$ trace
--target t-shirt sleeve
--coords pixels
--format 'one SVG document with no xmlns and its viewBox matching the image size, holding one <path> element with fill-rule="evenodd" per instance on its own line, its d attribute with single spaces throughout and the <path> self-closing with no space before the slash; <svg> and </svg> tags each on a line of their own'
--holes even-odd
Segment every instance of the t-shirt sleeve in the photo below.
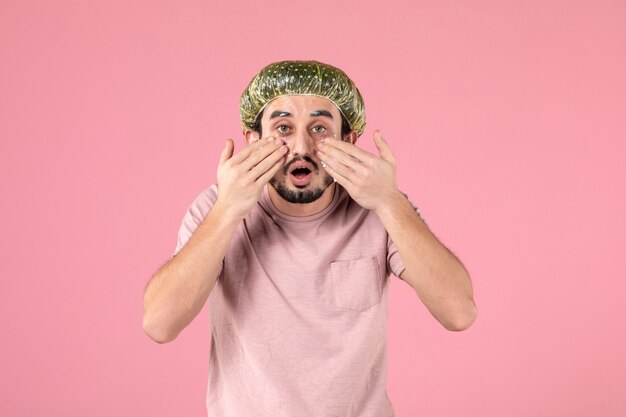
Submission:
<svg viewBox="0 0 626 417">
<path fill-rule="evenodd" d="M 388 249 L 387 254 L 387 264 L 388 268 L 393 274 L 399 278 L 402 273 L 405 269 L 404 263 L 397 248 L 389 236 L 387 244 Z M 418 215 L 422 221 L 426 222 L 424 217 L 418 207 L 409 200 Z"/>
<path fill-rule="evenodd" d="M 176 247 L 172 256 L 173 257 L 184 247 L 195 231 L 202 223 L 207 215 L 214 205 L 217 199 L 217 186 L 214 184 L 202 191 L 196 198 L 188 208 L 183 218 L 178 234 L 178 239 Z"/>
</svg>

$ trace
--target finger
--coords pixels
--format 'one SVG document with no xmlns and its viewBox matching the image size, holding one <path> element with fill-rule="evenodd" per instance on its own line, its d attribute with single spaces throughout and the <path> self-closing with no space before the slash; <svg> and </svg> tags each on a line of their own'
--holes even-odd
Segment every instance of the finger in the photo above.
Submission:
<svg viewBox="0 0 626 417">
<path fill-rule="evenodd" d="M 356 180 L 357 175 L 355 171 L 340 162 L 333 159 L 322 159 L 324 167 L 329 174 L 334 177 L 339 181 L 339 177 L 343 178 L 348 181 L 352 183 Z"/>
<path fill-rule="evenodd" d="M 266 140 L 257 140 L 257 141 L 249 144 L 241 151 L 232 158 L 232 162 L 236 164 L 240 163 L 249 157 L 252 153 L 261 148 L 268 143 Z"/>
<path fill-rule="evenodd" d="M 376 130 L 373 135 L 374 141 L 379 153 L 380 157 L 385 160 L 389 162 L 394 163 L 395 162 L 395 158 L 388 144 L 384 139 L 380 131 Z"/>
<path fill-rule="evenodd" d="M 330 163 L 338 170 L 339 164 L 343 164 L 348 171 L 352 171 L 360 173 L 361 175 L 365 175 L 368 168 L 359 160 L 337 148 L 327 146 L 322 150 L 318 150 L 318 157 L 326 163 Z"/>
<path fill-rule="evenodd" d="M 363 162 L 368 163 L 372 163 L 377 157 L 371 153 L 361 149 L 351 143 L 342 141 L 328 137 L 323 140 L 320 144 L 321 145 L 320 149 L 325 150 L 325 148 L 329 146 L 339 149 L 357 159 Z"/>
<path fill-rule="evenodd" d="M 334 170 L 334 169 L 327 164 L 325 168 L 328 173 L 332 178 L 333 176 L 334 181 L 338 183 L 342 186 L 347 190 L 349 194 L 351 194 L 353 187 L 353 185 L 351 181 L 343 175 Z"/>
<path fill-rule="evenodd" d="M 270 169 L 265 172 L 264 174 L 257 178 L 255 182 L 258 184 L 264 184 L 268 183 L 273 176 L 283 167 L 286 161 L 285 154 L 288 150 L 286 146 L 277 151 L 277 153 L 282 153 L 281 158 L 272 165 Z"/>
<path fill-rule="evenodd" d="M 221 153 L 220 158 L 219 165 L 221 165 L 226 162 L 226 161 L 232 157 L 234 149 L 234 144 L 233 140 L 229 138 L 229 139 L 226 140 L 225 145 Z"/>
<path fill-rule="evenodd" d="M 242 168 L 247 171 L 252 169 L 259 163 L 272 153 L 281 147 L 284 143 L 281 139 L 277 138 L 270 137 L 263 140 L 265 143 L 263 147 L 256 150 L 252 153 L 244 160 L 241 163 Z"/>
<path fill-rule="evenodd" d="M 250 175 L 253 179 L 255 181 L 261 176 L 265 174 L 267 171 L 272 169 L 277 162 L 282 161 L 281 166 L 286 162 L 285 157 L 286 152 L 287 154 L 288 148 L 286 145 L 282 145 L 281 147 L 277 149 L 260 162 L 254 167 L 250 171 Z"/>
</svg>

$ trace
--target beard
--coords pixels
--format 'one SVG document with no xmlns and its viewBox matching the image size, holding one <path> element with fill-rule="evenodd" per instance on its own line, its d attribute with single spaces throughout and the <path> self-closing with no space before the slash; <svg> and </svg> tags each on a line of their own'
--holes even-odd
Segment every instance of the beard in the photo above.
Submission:
<svg viewBox="0 0 626 417">
<path fill-rule="evenodd" d="M 311 189 L 300 189 L 301 187 L 296 186 L 296 189 L 292 189 L 287 186 L 285 178 L 288 174 L 290 166 L 301 159 L 305 160 L 313 165 L 315 174 L 320 173 L 317 165 L 312 159 L 307 156 L 295 159 L 285 166 L 282 173 L 277 173 L 270 179 L 269 183 L 283 199 L 291 203 L 300 204 L 304 204 L 313 202 L 320 198 L 324 192 L 334 181 L 332 177 L 325 171 L 324 174 L 322 185 Z"/>
</svg>

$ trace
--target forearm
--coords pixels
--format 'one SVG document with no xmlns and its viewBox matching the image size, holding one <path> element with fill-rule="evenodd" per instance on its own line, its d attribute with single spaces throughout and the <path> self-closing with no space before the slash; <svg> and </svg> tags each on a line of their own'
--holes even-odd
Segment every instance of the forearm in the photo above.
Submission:
<svg viewBox="0 0 626 417">
<path fill-rule="evenodd" d="M 182 249 L 153 275 L 144 292 L 143 302 L 144 310 L 143 323 L 144 331 L 154 340 L 160 343 L 168 342 L 175 339 L 178 335 L 197 315 L 203 307 L 218 277 L 222 263 L 240 219 L 229 217 L 228 210 L 216 204 Z"/>
<path fill-rule="evenodd" d="M 436 319 L 449 330 L 465 330 L 476 318 L 476 307 L 473 300 L 473 292 L 470 277 L 463 265 L 434 235 L 427 226 L 419 217 L 406 197 L 399 192 L 377 213 L 398 250 L 405 266 L 405 270 L 400 277 L 409 284 Z"/>
</svg>

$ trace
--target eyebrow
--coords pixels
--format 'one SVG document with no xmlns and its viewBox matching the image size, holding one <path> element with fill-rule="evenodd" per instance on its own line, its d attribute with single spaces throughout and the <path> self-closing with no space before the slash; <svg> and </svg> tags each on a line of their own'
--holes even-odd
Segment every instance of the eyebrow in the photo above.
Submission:
<svg viewBox="0 0 626 417">
<path fill-rule="evenodd" d="M 334 119 L 332 113 L 326 110 L 317 110 L 312 112 L 311 112 L 310 116 L 315 117 L 321 117 L 319 116 L 326 117 L 332 119 Z M 291 117 L 292 115 L 291 113 L 284 111 L 278 110 L 271 113 L 269 118 L 270 120 L 279 117 Z"/>
<path fill-rule="evenodd" d="M 318 110 L 311 112 L 311 114 L 312 117 L 317 117 L 321 116 L 326 117 L 332 119 L 334 119 L 332 114 L 329 111 L 325 110 Z"/>
<path fill-rule="evenodd" d="M 269 118 L 270 120 L 277 117 L 289 117 L 292 115 L 288 112 L 279 110 L 277 111 L 272 112 Z"/>
</svg>

